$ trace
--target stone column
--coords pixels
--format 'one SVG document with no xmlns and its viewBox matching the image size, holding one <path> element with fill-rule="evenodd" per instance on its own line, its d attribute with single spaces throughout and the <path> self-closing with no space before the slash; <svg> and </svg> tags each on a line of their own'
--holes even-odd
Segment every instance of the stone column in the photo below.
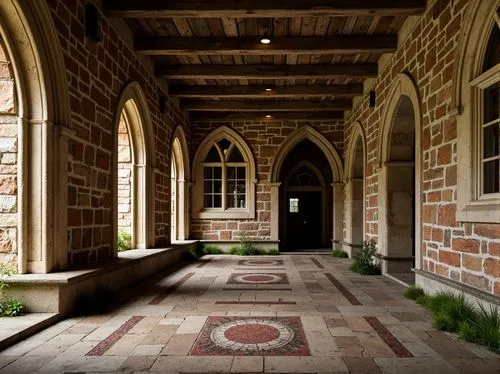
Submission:
<svg viewBox="0 0 500 374">
<path fill-rule="evenodd" d="M 270 183 L 271 201 L 271 241 L 279 241 L 279 190 L 281 183 Z"/>
<path fill-rule="evenodd" d="M 343 227 L 344 205 L 344 182 L 332 182 L 333 192 L 333 208 L 332 206 L 333 214 L 333 246 L 335 247 L 340 246 L 343 240 Z"/>
</svg>

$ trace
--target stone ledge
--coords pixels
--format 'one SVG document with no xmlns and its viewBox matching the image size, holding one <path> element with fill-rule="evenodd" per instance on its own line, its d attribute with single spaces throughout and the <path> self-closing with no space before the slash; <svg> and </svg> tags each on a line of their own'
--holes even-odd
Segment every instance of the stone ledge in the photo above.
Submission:
<svg viewBox="0 0 500 374">
<path fill-rule="evenodd" d="M 133 250 L 119 253 L 118 259 L 101 267 L 45 274 L 29 274 L 15 275 L 5 279 L 9 286 L 5 293 L 10 297 L 16 298 L 23 302 L 29 312 L 58 313 L 63 317 L 71 312 L 79 297 L 84 294 L 89 295 L 95 294 L 98 288 L 104 287 L 112 291 L 117 291 L 168 267 L 180 261 L 183 253 L 198 245 L 198 241 L 186 241 L 169 248 L 159 249 Z"/>
<path fill-rule="evenodd" d="M 61 316 L 56 313 L 33 313 L 15 317 L 6 317 L 0 318 L 0 351 L 20 341 L 25 339 L 60 320 Z"/>
<path fill-rule="evenodd" d="M 418 269 L 412 269 L 416 275 L 416 285 L 422 287 L 427 292 L 432 294 L 442 290 L 444 291 L 448 290 L 462 293 L 479 302 L 496 306 L 500 306 L 500 298 L 492 294 L 453 280 L 439 276 L 439 275 Z"/>
</svg>

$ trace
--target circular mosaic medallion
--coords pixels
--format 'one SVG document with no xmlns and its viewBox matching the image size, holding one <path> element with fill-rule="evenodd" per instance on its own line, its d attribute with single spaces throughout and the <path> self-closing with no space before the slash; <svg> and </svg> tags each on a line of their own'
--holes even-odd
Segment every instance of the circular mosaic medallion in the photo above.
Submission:
<svg viewBox="0 0 500 374">
<path fill-rule="evenodd" d="M 238 320 L 226 323 L 219 326 L 213 330 L 210 336 L 211 340 L 219 347 L 236 351 L 267 351 L 282 347 L 292 341 L 294 334 L 293 330 L 287 326 L 281 323 L 269 320 L 261 319 L 248 319 L 244 320 Z"/>
<path fill-rule="evenodd" d="M 247 265 L 278 265 L 279 263 L 278 261 L 272 260 L 249 260 L 245 261 L 246 266 Z"/>
<path fill-rule="evenodd" d="M 283 278 L 283 277 L 278 275 L 272 274 L 244 274 L 236 277 L 233 279 L 237 282 L 242 283 L 259 284 L 276 283 L 280 282 Z"/>
</svg>

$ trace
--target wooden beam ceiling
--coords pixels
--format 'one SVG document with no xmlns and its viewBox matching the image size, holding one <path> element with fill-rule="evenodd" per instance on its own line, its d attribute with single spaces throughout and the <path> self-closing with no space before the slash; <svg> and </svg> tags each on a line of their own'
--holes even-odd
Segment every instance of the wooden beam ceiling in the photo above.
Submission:
<svg viewBox="0 0 500 374">
<path fill-rule="evenodd" d="M 108 16 L 127 18 L 152 18 L 193 17 L 214 18 L 227 17 L 250 18 L 295 17 L 313 16 L 317 17 L 334 16 L 377 16 L 420 15 L 425 9 L 427 0 L 300 0 L 205 0 L 191 1 L 185 0 L 104 0 L 103 4 Z"/>
<path fill-rule="evenodd" d="M 138 53 L 152 55 L 264 55 L 305 54 L 345 54 L 368 53 L 389 53 L 397 49 L 397 35 L 345 35 L 343 36 L 313 37 L 289 37 L 273 38 L 271 44 L 262 44 L 259 37 L 232 38 L 218 37 L 206 37 L 202 38 L 188 37 L 172 37 L 140 36 L 135 38 L 135 49 Z"/>
<path fill-rule="evenodd" d="M 323 79 L 345 77 L 360 77 L 364 78 L 375 77 L 377 74 L 378 68 L 377 64 L 339 64 L 335 65 L 331 64 L 303 65 L 263 65 L 167 65 L 159 66 L 156 72 L 157 76 L 172 79 Z"/>
<path fill-rule="evenodd" d="M 298 111 L 296 112 L 277 112 L 270 114 L 271 117 L 262 112 L 195 112 L 191 113 L 190 118 L 192 122 L 223 121 L 265 121 L 288 120 L 344 120 L 344 112 L 340 111 L 320 112 L 314 112 Z"/>
<path fill-rule="evenodd" d="M 323 97 L 342 96 L 351 97 L 363 94 L 363 84 L 348 84 L 346 85 L 301 85 L 279 86 L 267 86 L 263 85 L 245 86 L 219 86 L 215 85 L 205 86 L 200 85 L 196 86 L 170 86 L 169 95 L 182 98 L 284 98 L 307 97 L 315 98 Z M 269 89 L 272 91 L 265 91 Z"/>
<path fill-rule="evenodd" d="M 274 112 L 281 111 L 285 112 L 289 111 L 323 111 L 348 110 L 352 110 L 352 100 L 326 100 L 322 101 L 314 100 L 310 100 L 306 101 L 302 100 L 298 101 L 252 100 L 235 101 L 233 100 L 221 100 L 217 101 L 211 100 L 193 100 L 187 101 L 185 100 L 181 102 L 183 109 L 190 111 L 242 111 L 246 112 L 259 111 Z"/>
</svg>

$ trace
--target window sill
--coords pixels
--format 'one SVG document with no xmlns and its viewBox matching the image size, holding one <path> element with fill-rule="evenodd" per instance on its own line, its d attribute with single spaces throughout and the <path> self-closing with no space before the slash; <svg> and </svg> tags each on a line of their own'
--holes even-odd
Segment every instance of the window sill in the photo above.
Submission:
<svg viewBox="0 0 500 374">
<path fill-rule="evenodd" d="M 500 199 L 495 200 L 471 202 L 468 204 L 466 204 L 464 208 L 457 210 L 456 217 L 457 222 L 484 223 L 500 223 Z"/>
<path fill-rule="evenodd" d="M 255 212 L 245 211 L 234 211 L 228 210 L 230 211 L 203 211 L 193 214 L 193 219 L 255 219 Z"/>
</svg>

